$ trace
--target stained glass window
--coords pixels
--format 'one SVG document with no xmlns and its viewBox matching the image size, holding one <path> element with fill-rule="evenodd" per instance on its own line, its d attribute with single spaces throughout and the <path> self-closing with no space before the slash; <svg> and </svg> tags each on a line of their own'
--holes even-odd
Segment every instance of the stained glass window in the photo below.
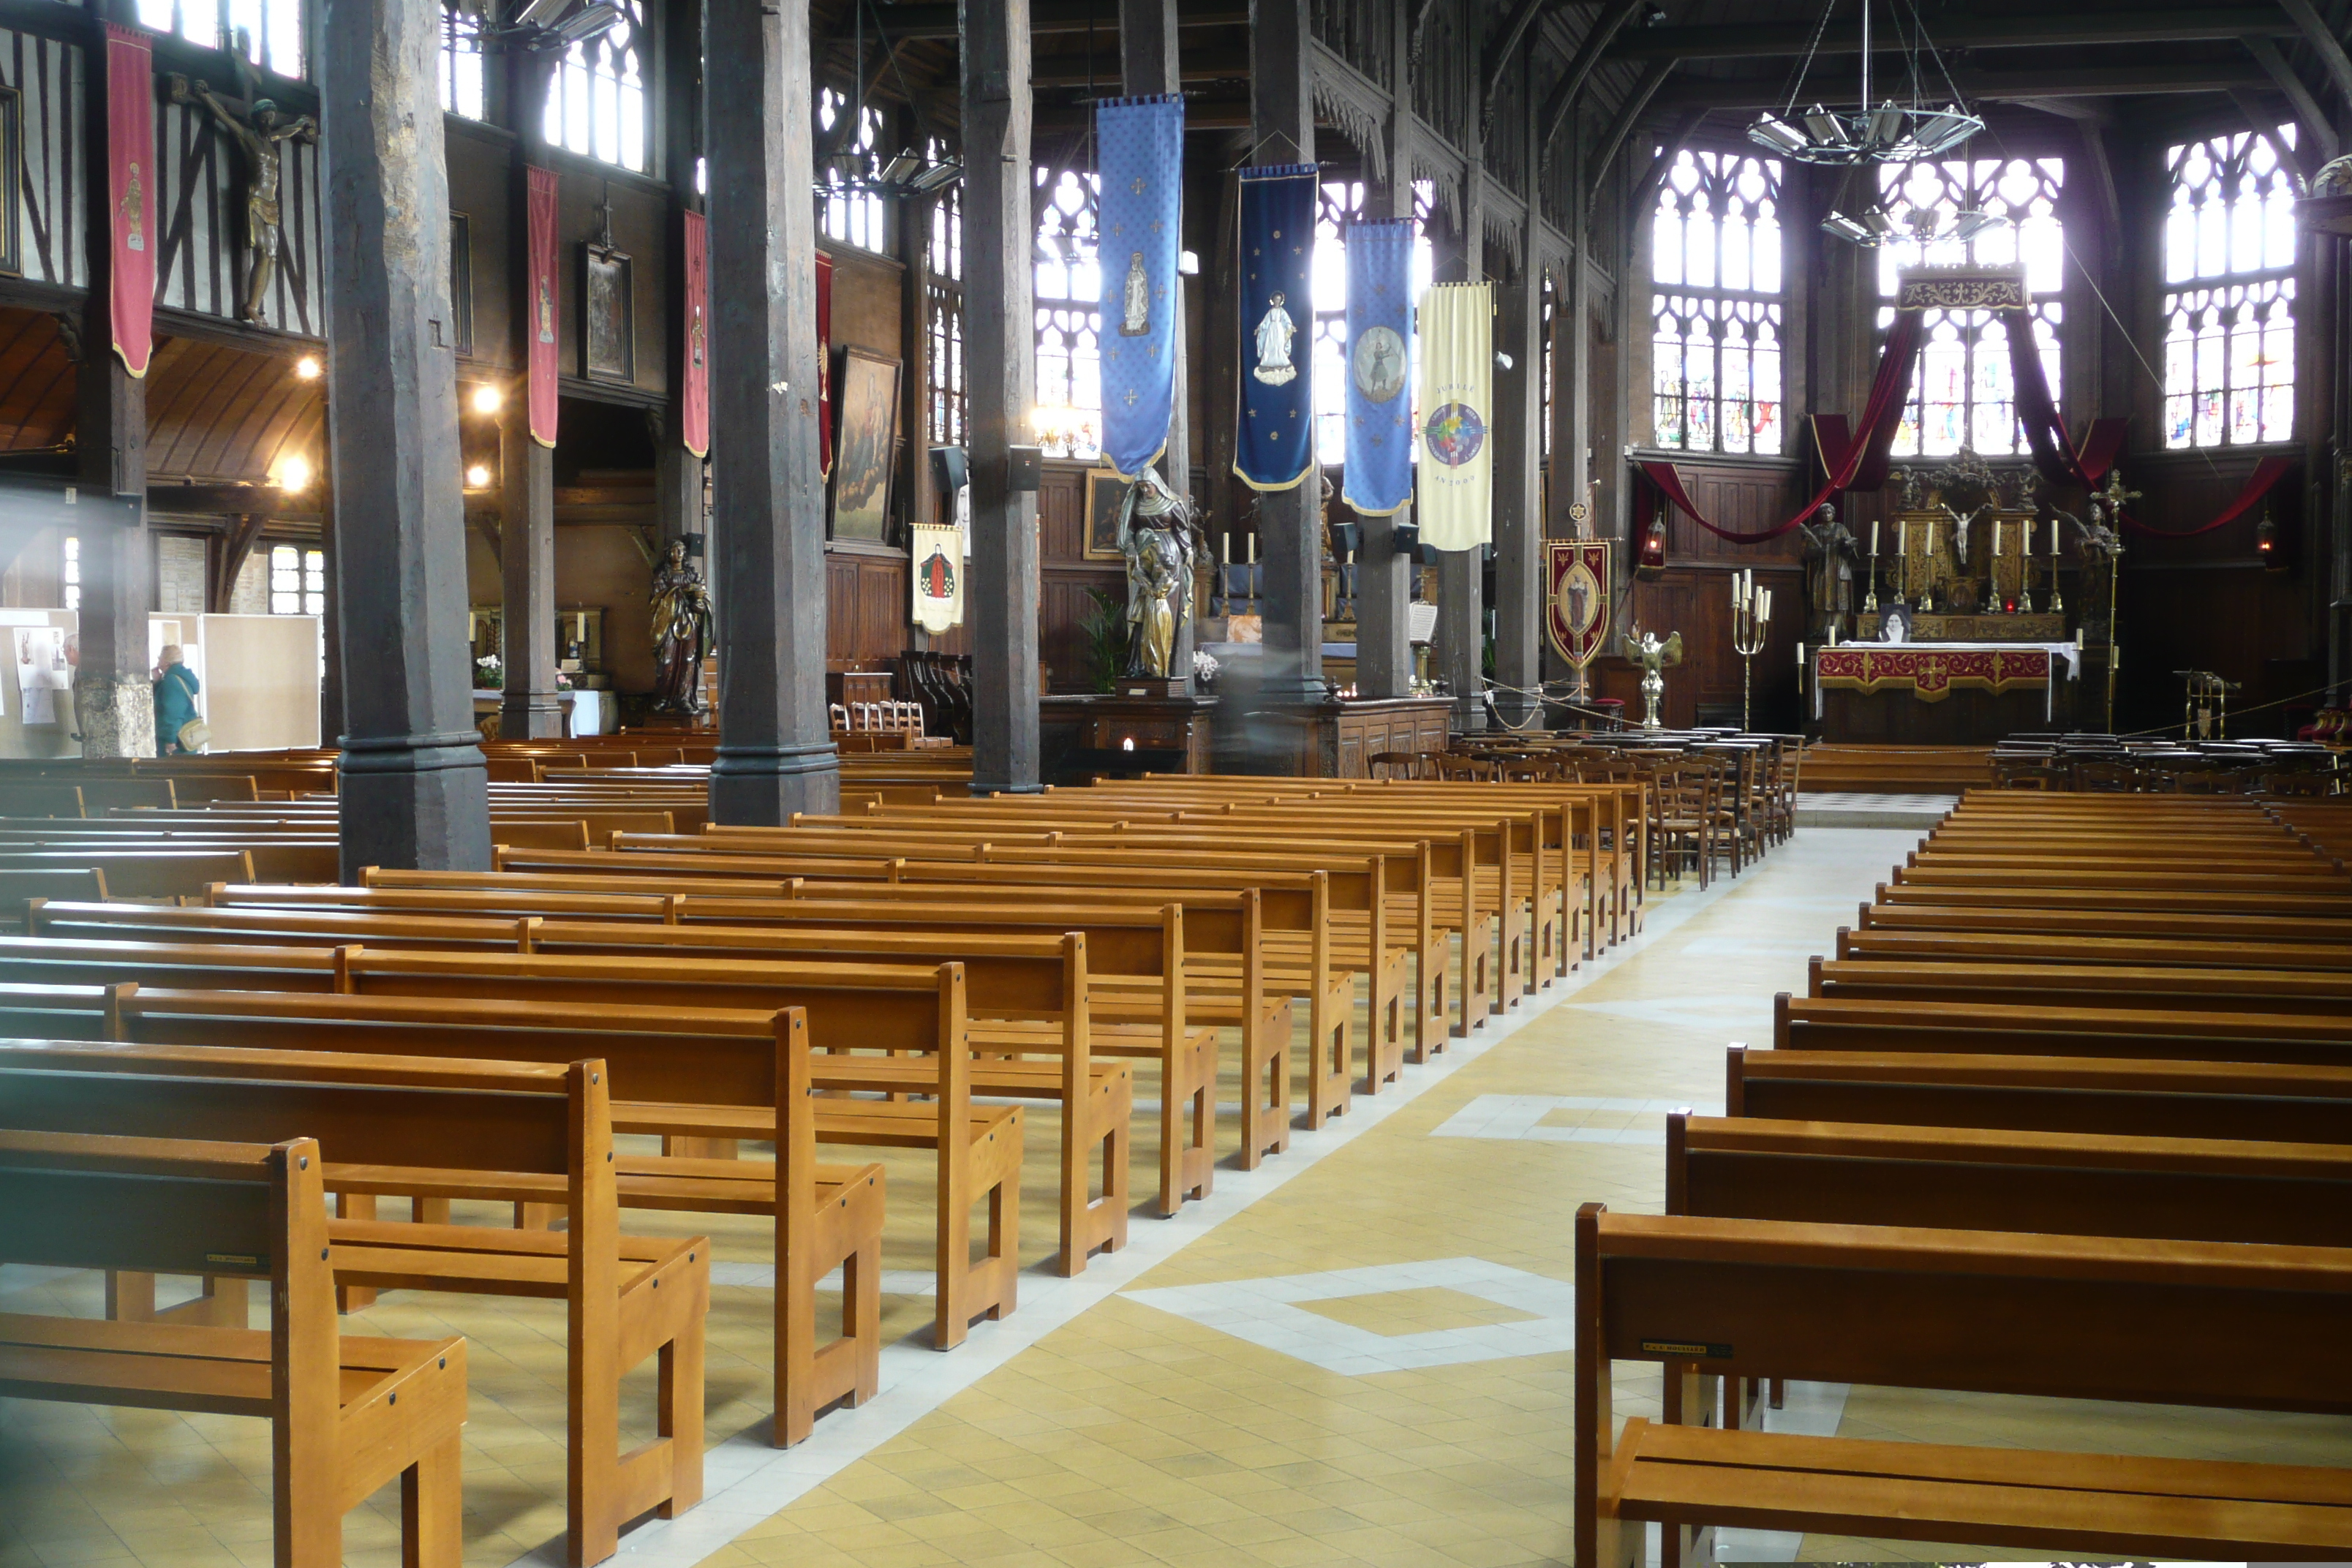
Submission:
<svg viewBox="0 0 2352 1568">
<path fill-rule="evenodd" d="M 926 357 L 928 438 L 935 445 L 964 445 L 967 413 L 962 322 L 961 186 L 950 186 L 934 200 L 929 213 L 928 346 Z"/>
<path fill-rule="evenodd" d="M 2168 154 L 2171 196 L 2165 233 L 2164 434 L 2168 448 L 2286 441 L 2293 437 L 2295 184 L 2288 163 L 2296 129 L 2290 123 L 2273 131 L 2240 132 L 2173 146 Z"/>
<path fill-rule="evenodd" d="M 622 15 L 604 34 L 571 45 L 556 64 L 547 100 L 543 133 L 549 143 L 639 173 L 647 168 L 648 142 L 645 71 L 650 52 L 641 0 L 609 0 Z"/>
<path fill-rule="evenodd" d="M 888 203 L 872 188 L 847 184 L 845 171 L 836 163 L 824 160 L 818 166 L 819 226 L 826 237 L 874 252 L 887 252 L 890 247 L 887 231 Z M 883 161 L 879 151 L 884 132 L 881 111 L 867 104 L 860 110 L 858 126 L 843 142 L 842 150 L 850 153 L 866 174 L 876 173 Z M 818 93 L 817 120 L 822 135 L 830 136 L 850 108 L 845 96 L 830 88 Z"/>
<path fill-rule="evenodd" d="M 1034 250 L 1034 290 L 1037 336 L 1035 400 L 1041 417 L 1051 426 L 1039 431 L 1042 441 L 1059 455 L 1088 459 L 1097 456 L 1100 428 L 1099 290 L 1097 234 L 1099 181 L 1097 174 L 1040 167 L 1035 172 L 1037 228 Z"/>
<path fill-rule="evenodd" d="M 1969 239 L 1893 240 L 1878 250 L 1881 300 L 1895 299 L 1899 268 L 1918 265 L 2025 264 L 2035 341 L 2053 400 L 2061 390 L 2064 242 L 2058 207 L 2064 177 L 2063 161 L 2056 157 L 1944 161 L 1892 167 L 1881 171 L 1881 197 L 1900 235 L 1908 235 L 1914 216 L 1933 212 L 1948 235 L 1960 211 L 1981 211 L 2008 221 L 1983 229 Z M 2026 449 L 2014 402 L 2014 379 L 2006 329 L 1996 311 L 1934 309 L 1925 312 L 1920 362 L 1914 370 L 1912 394 L 1891 449 L 1900 456 L 1948 456 L 1967 447 L 1985 455 L 2011 455 Z M 1881 334 L 1892 325 L 1895 311 L 1889 302 L 1877 311 Z"/>
<path fill-rule="evenodd" d="M 1734 153 L 1684 150 L 1661 183 L 1652 235 L 1654 422 L 1656 445 L 1687 449 L 1778 453 L 1782 447 L 1784 415 L 1781 394 L 1781 235 L 1778 214 L 1781 169 L 1780 161 Z"/>
</svg>

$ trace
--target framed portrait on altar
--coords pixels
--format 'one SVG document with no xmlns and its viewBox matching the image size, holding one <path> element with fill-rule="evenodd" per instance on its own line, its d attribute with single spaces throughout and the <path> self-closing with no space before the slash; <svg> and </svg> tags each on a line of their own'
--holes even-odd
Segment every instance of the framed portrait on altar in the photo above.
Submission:
<svg viewBox="0 0 2352 1568">
<path fill-rule="evenodd" d="M 898 361 L 854 346 L 843 351 L 841 371 L 835 383 L 837 447 L 832 481 L 832 538 L 887 542 L 890 494 L 896 449 L 899 364 Z"/>
<path fill-rule="evenodd" d="M 1085 494 L 1085 529 L 1082 546 L 1082 559 L 1097 561 L 1121 560 L 1124 554 L 1118 544 L 1118 531 L 1119 512 L 1133 484 L 1105 469 L 1096 468 L 1087 472 Z"/>
</svg>

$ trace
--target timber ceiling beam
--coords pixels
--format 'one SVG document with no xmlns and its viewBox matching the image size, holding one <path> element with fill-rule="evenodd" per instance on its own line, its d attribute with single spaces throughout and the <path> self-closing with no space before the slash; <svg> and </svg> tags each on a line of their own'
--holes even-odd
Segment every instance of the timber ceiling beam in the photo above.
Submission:
<svg viewBox="0 0 2352 1568">
<path fill-rule="evenodd" d="M 1601 151 L 1591 170 L 1585 211 L 1592 211 L 1611 164 L 1638 121 L 1658 95 L 1676 62 L 1669 59 L 1653 62 L 1631 95 L 1616 113 Z M 1695 124 L 1696 117 L 1685 116 Z"/>
<path fill-rule="evenodd" d="M 2336 130 L 2301 78 L 2294 72 L 2277 46 L 2268 37 L 2247 37 L 2244 46 L 2287 100 L 2300 125 L 2324 154 L 2323 161 L 2334 159 L 2340 150 Z"/>
<path fill-rule="evenodd" d="M 2251 37 L 2296 37 L 2299 24 L 2287 16 L 2252 5 L 2101 12 L 2058 10 L 2008 16 L 1958 13 L 1937 18 L 1929 35 L 1938 49 L 2098 46 L 2130 43 L 2214 41 Z M 1628 35 L 1608 51 L 1611 60 L 1734 58 L 1761 56 L 1859 55 L 1861 44 L 1858 24 L 1844 21 L 1824 29 L 1816 47 L 1811 26 L 1767 24 L 1648 28 Z M 1874 41 L 1874 54 L 1900 54 L 1901 39 L 1882 33 Z M 2305 0 L 2281 0 L 2285 5 L 2310 9 Z"/>
<path fill-rule="evenodd" d="M 1482 68 L 1481 110 L 1481 141 L 1491 132 L 1496 100 L 1504 73 L 1517 55 L 1528 29 L 1550 0 L 1517 0 L 1513 10 L 1487 52 Z"/>
<path fill-rule="evenodd" d="M 2302 33 L 2328 72 L 2338 90 L 2348 101 L 2352 101 L 2352 63 L 2332 28 L 2321 18 L 2308 0 L 2280 0 L 2280 4 Z"/>
<path fill-rule="evenodd" d="M 1619 0 L 1597 18 L 1562 78 L 1538 110 L 1537 142 L 1538 164 L 1571 113 L 1581 89 L 1601 63 L 1612 40 L 1645 0 Z"/>
<path fill-rule="evenodd" d="M 913 0 L 909 3 L 878 5 L 873 12 L 894 40 L 958 41 L 958 5 L 935 0 Z M 1031 7 L 1030 30 L 1033 37 L 1053 34 L 1085 33 L 1091 26 L 1109 39 L 1117 39 L 1117 6 L 1105 0 L 1037 0 Z M 1248 26 L 1249 6 L 1230 0 L 1187 0 L 1178 7 L 1180 26 Z"/>
<path fill-rule="evenodd" d="M 1034 88 L 1087 88 L 1090 84 L 1108 96 L 1120 80 L 1119 56 L 1114 51 L 1097 55 L 1090 72 L 1085 57 L 1062 54 L 1038 57 L 1034 62 L 1031 80 Z M 1189 83 L 1246 79 L 1250 73 L 1251 60 L 1245 49 L 1190 51 L 1183 57 L 1180 67 L 1182 80 Z"/>
<path fill-rule="evenodd" d="M 2009 71 L 1954 71 L 1953 80 L 1958 91 L 1969 101 L 2015 101 L 2209 91 L 2221 93 L 2270 85 L 2269 77 L 2251 62 L 2220 61 L 2207 63 Z M 1785 81 L 1780 78 L 1723 79 L 1692 78 L 1660 97 L 1660 105 L 1673 109 L 1702 106 L 1726 110 L 1780 110 L 1787 101 Z M 1810 101 L 1853 102 L 1861 89 L 1858 79 L 1818 82 L 1802 95 Z"/>
</svg>

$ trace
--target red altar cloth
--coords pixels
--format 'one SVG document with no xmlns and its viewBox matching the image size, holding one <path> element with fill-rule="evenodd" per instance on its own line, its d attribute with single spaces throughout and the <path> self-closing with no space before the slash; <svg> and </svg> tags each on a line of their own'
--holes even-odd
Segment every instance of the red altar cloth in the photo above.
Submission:
<svg viewBox="0 0 2352 1568">
<path fill-rule="evenodd" d="M 2047 687 L 2052 675 L 2051 652 L 2045 647 L 1948 649 L 1928 644 L 1895 646 L 1850 645 L 1817 649 L 1815 673 L 1818 687 L 1874 693 L 1885 689 L 1911 689 L 1918 701 L 1939 702 L 1954 689 L 1973 688 L 1999 694 L 2025 686 Z"/>
</svg>

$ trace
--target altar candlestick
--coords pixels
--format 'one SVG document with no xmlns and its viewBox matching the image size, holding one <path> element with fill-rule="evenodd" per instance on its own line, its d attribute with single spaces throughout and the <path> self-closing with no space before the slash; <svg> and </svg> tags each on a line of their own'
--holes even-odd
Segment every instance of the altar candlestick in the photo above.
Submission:
<svg viewBox="0 0 2352 1568">
<path fill-rule="evenodd" d="M 1878 519 L 1873 519 L 1871 524 L 1871 539 L 1870 552 L 1874 557 L 1879 552 L 1879 534 L 1880 523 Z"/>
<path fill-rule="evenodd" d="M 1999 559 L 2002 552 L 2003 530 L 2001 518 L 1995 518 L 1992 533 L 1992 558 Z"/>
</svg>

